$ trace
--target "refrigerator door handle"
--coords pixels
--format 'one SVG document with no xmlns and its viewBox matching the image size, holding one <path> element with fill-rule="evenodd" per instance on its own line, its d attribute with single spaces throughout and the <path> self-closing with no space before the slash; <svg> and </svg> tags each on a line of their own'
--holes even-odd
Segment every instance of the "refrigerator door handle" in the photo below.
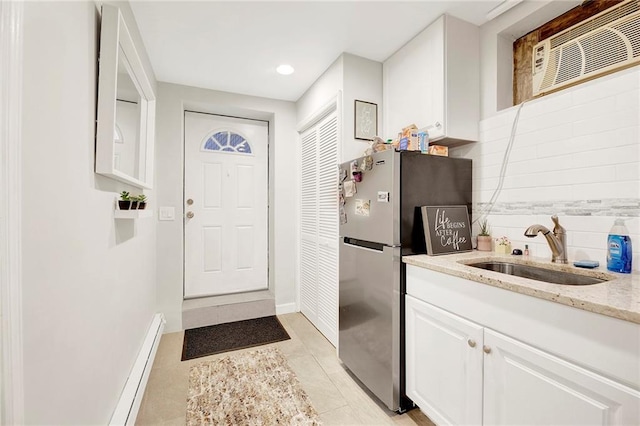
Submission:
<svg viewBox="0 0 640 426">
<path fill-rule="evenodd" d="M 383 252 L 385 247 L 392 248 L 401 247 L 398 245 L 390 245 L 379 243 L 347 237 L 343 237 L 343 243 L 352 247 L 362 249 L 366 249 L 373 250 Z"/>
</svg>

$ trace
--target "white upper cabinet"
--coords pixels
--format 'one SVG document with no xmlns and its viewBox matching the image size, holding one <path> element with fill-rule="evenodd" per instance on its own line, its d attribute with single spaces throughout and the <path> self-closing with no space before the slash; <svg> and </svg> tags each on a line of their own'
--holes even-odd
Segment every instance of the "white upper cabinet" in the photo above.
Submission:
<svg viewBox="0 0 640 426">
<path fill-rule="evenodd" d="M 480 34 L 477 26 L 444 14 L 384 62 L 383 67 L 383 109 L 385 137 L 395 138 L 398 132 L 407 125 L 414 124 L 419 128 L 427 128 L 431 140 L 444 145 L 455 145 L 478 140 L 478 128 L 480 116 Z"/>
</svg>

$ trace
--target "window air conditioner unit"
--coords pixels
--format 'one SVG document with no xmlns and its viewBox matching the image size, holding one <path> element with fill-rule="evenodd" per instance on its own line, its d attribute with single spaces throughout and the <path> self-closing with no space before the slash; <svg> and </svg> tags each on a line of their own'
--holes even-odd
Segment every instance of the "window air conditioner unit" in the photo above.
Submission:
<svg viewBox="0 0 640 426">
<path fill-rule="evenodd" d="M 533 96 L 537 96 L 608 73 L 640 63 L 640 0 L 626 0 L 542 41 L 534 46 L 532 55 L 533 77 Z"/>
</svg>

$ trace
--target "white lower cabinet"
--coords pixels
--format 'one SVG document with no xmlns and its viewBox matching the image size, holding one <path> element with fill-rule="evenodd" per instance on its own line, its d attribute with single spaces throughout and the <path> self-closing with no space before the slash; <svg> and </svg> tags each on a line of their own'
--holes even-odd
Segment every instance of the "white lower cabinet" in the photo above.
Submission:
<svg viewBox="0 0 640 426">
<path fill-rule="evenodd" d="M 489 425 L 637 425 L 640 420 L 640 396 L 638 392 L 583 368 L 494 331 L 485 328 L 484 339 L 486 353 L 484 357 L 484 408 L 483 423 Z"/>
<path fill-rule="evenodd" d="M 406 393 L 437 425 L 636 425 L 640 424 L 640 392 L 553 354 L 549 353 L 433 305 L 410 295 L 406 295 Z M 527 338 L 527 330 L 522 330 L 523 340 Z M 593 350 L 600 350 L 594 343 Z"/>
<path fill-rule="evenodd" d="M 483 330 L 481 326 L 435 307 L 410 296 L 406 296 L 406 393 L 436 424 L 480 424 L 482 419 L 482 394 L 483 362 L 482 358 Z"/>
</svg>

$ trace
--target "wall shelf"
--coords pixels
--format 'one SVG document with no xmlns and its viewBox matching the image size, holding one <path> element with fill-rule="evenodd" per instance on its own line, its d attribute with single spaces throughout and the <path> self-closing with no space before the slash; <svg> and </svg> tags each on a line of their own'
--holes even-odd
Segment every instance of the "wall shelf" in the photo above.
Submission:
<svg viewBox="0 0 640 426">
<path fill-rule="evenodd" d="M 153 211 L 149 209 L 139 210 L 122 210 L 116 209 L 114 212 L 114 218 L 119 219 L 136 219 L 149 217 L 153 217 Z"/>
</svg>

